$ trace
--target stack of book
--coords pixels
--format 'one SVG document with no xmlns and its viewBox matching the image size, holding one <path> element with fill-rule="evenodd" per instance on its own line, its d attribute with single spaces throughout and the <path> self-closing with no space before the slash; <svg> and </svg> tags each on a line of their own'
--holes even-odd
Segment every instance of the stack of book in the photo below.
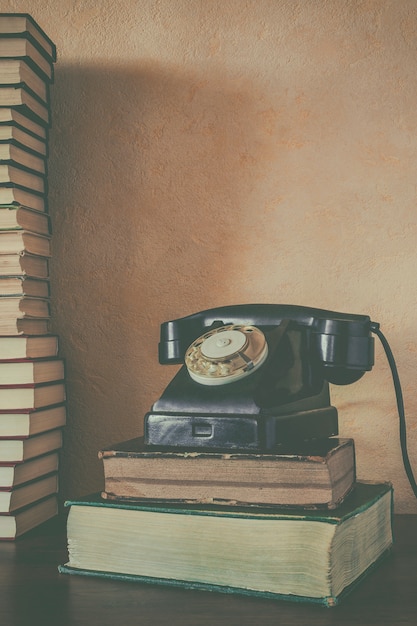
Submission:
<svg viewBox="0 0 417 626">
<path fill-rule="evenodd" d="M 99 451 L 104 470 L 104 492 L 68 502 L 68 562 L 58 568 L 62 573 L 106 577 L 196 589 L 317 603 L 333 607 L 388 553 L 392 545 L 392 486 L 387 483 L 369 483 L 356 480 L 354 441 L 335 437 L 296 445 L 263 454 L 250 453 L 155 449 L 145 446 L 141 437 Z"/>
<path fill-rule="evenodd" d="M 0 14 L 0 539 L 14 539 L 57 513 L 58 469 L 58 452 L 62 444 L 62 430 L 66 417 L 65 402 L 64 363 L 58 356 L 58 337 L 50 332 L 49 260 L 51 255 L 51 232 L 47 201 L 48 131 L 51 121 L 49 88 L 53 80 L 53 71 L 56 54 L 55 45 L 28 14 Z"/>
</svg>

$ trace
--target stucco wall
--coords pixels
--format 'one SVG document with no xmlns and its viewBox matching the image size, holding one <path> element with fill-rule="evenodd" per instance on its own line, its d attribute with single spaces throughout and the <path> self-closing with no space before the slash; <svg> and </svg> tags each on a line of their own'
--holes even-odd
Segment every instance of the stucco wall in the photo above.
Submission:
<svg viewBox="0 0 417 626">
<path fill-rule="evenodd" d="M 412 0 L 41 0 L 2 2 L 2 11 L 29 11 L 55 41 L 58 50 L 49 159 L 50 203 L 54 232 L 52 274 L 53 321 L 66 362 L 69 414 L 62 468 L 64 496 L 74 496 L 102 488 L 102 470 L 96 454 L 101 446 L 141 434 L 143 416 L 176 371 L 158 364 L 157 349 L 160 322 L 214 306 L 246 302 L 292 303 L 370 315 L 384 329 L 396 357 L 405 395 L 410 457 L 417 473 L 416 391 L 417 333 L 416 283 L 417 3 Z M 375 368 L 359 382 L 347 387 L 332 387 L 333 403 L 338 407 L 341 434 L 356 439 L 358 476 L 367 479 L 394 481 L 397 512 L 417 512 L 402 466 L 394 391 L 386 359 L 377 340 Z"/>
</svg>

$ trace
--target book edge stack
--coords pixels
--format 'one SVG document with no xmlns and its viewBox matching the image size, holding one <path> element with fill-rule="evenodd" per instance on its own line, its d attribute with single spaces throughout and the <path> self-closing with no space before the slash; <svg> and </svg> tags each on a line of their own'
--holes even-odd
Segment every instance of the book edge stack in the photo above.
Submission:
<svg viewBox="0 0 417 626">
<path fill-rule="evenodd" d="M 58 357 L 59 338 L 50 332 L 50 309 L 49 266 L 51 254 L 51 228 L 48 210 L 48 140 L 51 123 L 50 88 L 54 79 L 55 45 L 31 16 L 25 13 L 0 13 L 0 504 L 0 540 L 13 540 L 58 513 L 58 489 L 59 451 L 62 445 L 62 432 L 66 418 L 64 361 Z"/>
<path fill-rule="evenodd" d="M 303 443 L 288 450 L 264 454 L 159 449 L 144 446 L 143 438 L 135 438 L 101 450 L 97 453 L 105 468 L 106 463 L 122 459 L 127 463 L 116 478 L 113 473 L 110 481 L 104 468 L 104 490 L 100 493 L 65 502 L 68 512 L 69 561 L 59 567 L 60 573 L 103 577 L 194 589 L 259 596 L 280 600 L 315 603 L 330 607 L 338 604 L 369 573 L 389 554 L 393 542 L 392 531 L 393 492 L 391 483 L 358 481 L 354 472 L 351 486 L 338 501 L 296 504 L 287 499 L 279 503 L 260 502 L 204 497 L 191 499 L 154 497 L 124 497 L 124 489 L 130 487 L 132 477 L 143 471 L 143 464 L 170 460 L 170 466 L 162 471 L 160 463 L 155 472 L 155 485 L 159 479 L 166 480 L 175 465 L 190 463 L 185 473 L 192 482 L 196 474 L 195 464 L 204 461 L 208 484 L 211 478 L 208 469 L 211 462 L 223 467 L 226 476 L 230 476 L 228 465 L 235 463 L 265 464 L 267 478 L 280 482 L 279 466 L 284 467 L 283 477 L 287 476 L 288 464 L 306 464 L 311 472 L 311 464 L 328 464 L 330 459 L 348 448 L 352 451 L 352 469 L 355 469 L 354 439 L 333 437 L 321 442 Z M 373 543 L 373 532 L 384 538 L 380 545 L 364 564 L 359 574 L 339 591 L 318 597 L 294 592 L 280 593 L 267 588 L 259 589 L 235 585 L 231 571 L 229 581 L 218 584 L 202 580 L 155 575 L 152 560 L 148 559 L 141 574 L 131 572 L 127 563 L 121 572 L 117 564 L 113 571 L 105 566 L 102 570 L 78 560 L 82 552 L 72 553 L 79 550 L 85 536 L 77 534 L 77 518 L 93 506 L 103 512 L 95 513 L 95 521 L 90 521 L 87 527 L 100 523 L 103 539 L 106 526 L 107 511 L 126 512 L 137 517 L 135 526 L 141 528 L 140 512 L 155 515 L 155 527 L 159 524 L 157 515 L 185 515 L 189 518 L 205 516 L 214 518 L 269 519 L 290 521 L 294 524 L 306 521 L 321 522 L 328 526 L 332 538 L 325 548 L 325 560 L 332 560 L 332 548 L 338 529 L 343 530 L 344 522 L 359 520 L 362 512 L 366 517 L 366 532 L 370 531 L 369 544 Z M 111 552 L 125 551 L 129 526 L 120 530 L 113 539 Z M 163 524 L 161 533 L 171 533 L 171 543 L 175 544 L 174 521 Z M 190 534 L 191 552 L 201 555 L 193 539 L 197 534 L 197 526 Z M 173 548 L 174 557 L 167 554 L 164 567 L 174 559 L 178 559 L 178 546 Z M 142 542 L 142 536 L 135 537 L 130 545 L 133 552 Z M 107 529 L 114 527 L 121 528 L 115 518 L 108 518 Z M 236 534 L 235 553 L 241 552 L 239 538 Z M 366 539 L 362 539 L 360 554 L 366 552 Z M 219 484 L 220 469 L 213 480 L 213 487 Z M 224 544 L 219 553 L 220 564 L 226 551 Z M 149 481 L 150 473 L 146 472 L 143 483 Z M 190 481 L 185 480 L 185 492 Z M 378 523 L 382 528 L 376 531 Z"/>
</svg>

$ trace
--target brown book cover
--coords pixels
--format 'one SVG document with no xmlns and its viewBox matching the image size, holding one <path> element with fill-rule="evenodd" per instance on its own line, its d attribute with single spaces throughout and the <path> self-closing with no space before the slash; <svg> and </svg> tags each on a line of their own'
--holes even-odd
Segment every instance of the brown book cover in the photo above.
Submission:
<svg viewBox="0 0 417 626">
<path fill-rule="evenodd" d="M 23 168 L 28 169 L 38 174 L 46 175 L 46 160 L 45 158 L 35 154 L 33 152 L 19 146 L 12 142 L 0 142 L 0 162 Z"/>
<path fill-rule="evenodd" d="M 2 360 L 11 360 L 49 358 L 58 356 L 58 336 L 53 334 L 41 336 L 0 336 L 0 352 Z"/>
<path fill-rule="evenodd" d="M 18 463 L 14 463 L 6 465 L 0 465 L 0 491 L 9 491 L 17 486 L 22 485 L 47 475 L 58 472 L 59 462 L 59 452 L 53 452 L 51 453 L 42 455 L 33 459 Z"/>
<path fill-rule="evenodd" d="M 0 33 L 2 38 L 21 36 L 24 37 L 29 37 L 34 40 L 36 44 L 51 61 L 55 62 L 57 57 L 56 46 L 50 38 L 30 14 L 24 13 L 2 13 L 0 16 Z"/>
<path fill-rule="evenodd" d="M 5 515 L 0 515 L 0 540 L 12 541 L 44 522 L 54 517 L 58 514 L 58 499 L 56 493 L 51 496 L 41 500 L 19 510 L 11 514 Z"/>
<path fill-rule="evenodd" d="M 13 275 L 19 275 L 23 277 L 31 277 L 41 279 L 49 279 L 49 267 L 48 258 L 31 254 L 24 250 L 17 251 L 7 254 L 0 254 L 0 277 L 7 277 Z"/>
<path fill-rule="evenodd" d="M 26 61 L 45 81 L 49 83 L 53 82 L 54 72 L 53 62 L 55 61 L 45 53 L 30 33 L 11 33 L 10 36 L 4 36 L 0 37 L 0 58 L 9 59 L 21 59 Z"/>
<path fill-rule="evenodd" d="M 18 385 L 0 385 L 0 413 L 29 411 L 35 409 L 62 403 L 66 400 L 65 391 L 65 385 L 63 381 L 56 381 L 49 383 L 32 384 Z"/>
<path fill-rule="evenodd" d="M 37 123 L 49 126 L 51 121 L 50 116 L 50 109 L 47 104 L 35 96 L 31 91 L 26 88 L 26 85 L 22 84 L 19 86 L 13 86 L 11 87 L 0 85 L 0 106 L 8 108 L 12 106 L 17 107 L 25 114 L 34 117 Z"/>
<path fill-rule="evenodd" d="M 48 236 L 51 234 L 51 227 L 49 215 L 47 213 L 29 208 L 24 206 L 14 205 L 8 205 L 6 206 L 0 206 L 0 231 L 7 230 L 24 230 Z"/>
<path fill-rule="evenodd" d="M 24 296 L 41 298 L 45 299 L 50 297 L 50 290 L 49 281 L 25 276 L 4 276 L 0 274 L 0 298 L 3 296 L 10 296 L 19 297 Z"/>
<path fill-rule="evenodd" d="M 20 318 L 14 318 L 4 319 L 0 316 L 0 335 L 8 336 L 21 335 L 45 335 L 50 333 L 50 329 L 49 318 L 33 318 L 27 317 L 19 319 Z"/>
<path fill-rule="evenodd" d="M 25 148 L 46 158 L 48 154 L 48 146 L 46 141 L 37 137 L 31 133 L 20 127 L 11 123 L 9 125 L 0 123 L 0 144 L 10 142 L 17 146 Z"/>
<path fill-rule="evenodd" d="M 0 163 L 0 182 L 2 186 L 19 186 L 35 193 L 42 194 L 46 193 L 46 183 L 45 176 L 8 163 Z"/>
<path fill-rule="evenodd" d="M 62 429 L 58 428 L 26 438 L 16 439 L 0 439 L 0 465 L 6 465 L 23 462 L 28 460 L 57 450 L 61 448 L 63 440 Z"/>
<path fill-rule="evenodd" d="M 10 230 L 4 231 L 0 230 L 0 255 L 21 254 L 25 252 L 35 255 L 47 257 L 51 257 L 51 246 L 50 237 L 29 231 L 21 230 Z"/>
<path fill-rule="evenodd" d="M 48 406 L 44 408 L 11 412 L 0 411 L 0 440 L 7 439 L 23 439 L 32 437 L 39 434 L 65 426 L 66 422 L 66 404 L 62 403 L 57 405 Z"/>
<path fill-rule="evenodd" d="M 3 386 L 9 386 L 49 383 L 55 381 L 65 380 L 65 368 L 63 359 L 54 358 L 27 358 L 16 360 L 0 360 L 0 391 Z"/>
<path fill-rule="evenodd" d="M 47 130 L 43 123 L 41 125 L 28 114 L 27 111 L 19 111 L 14 107 L 6 106 L 4 107 L 0 107 L 0 126 L 9 125 L 16 126 L 26 131 L 31 133 L 38 138 L 44 141 L 47 141 Z"/>
<path fill-rule="evenodd" d="M 9 490 L 0 490 L 0 514 L 7 514 L 15 512 L 20 509 L 31 504 L 58 492 L 58 473 L 40 477 L 23 485 L 17 486 Z"/>
<path fill-rule="evenodd" d="M 28 297 L 20 295 L 21 296 L 0 296 L 0 318 L 1 322 L 29 317 L 30 318 L 48 318 L 50 315 L 50 300 L 37 297 Z"/>
<path fill-rule="evenodd" d="M 29 90 L 49 106 L 50 102 L 49 95 L 49 85 L 27 64 L 25 60 L 17 59 L 4 59 L 0 58 L 0 85 L 19 87 L 25 85 Z M 0 16 L 0 29 L 1 27 L 1 14 Z"/>
<path fill-rule="evenodd" d="M 355 456 L 353 439 L 331 438 L 299 445 L 297 449 L 281 449 L 273 453 L 256 454 L 252 453 L 185 451 L 177 451 L 146 448 L 141 437 L 99 451 L 98 457 L 103 461 L 105 485 L 102 495 L 105 499 L 132 500 L 175 501 L 224 504 L 280 505 L 335 508 L 351 490 L 355 480 Z"/>
</svg>

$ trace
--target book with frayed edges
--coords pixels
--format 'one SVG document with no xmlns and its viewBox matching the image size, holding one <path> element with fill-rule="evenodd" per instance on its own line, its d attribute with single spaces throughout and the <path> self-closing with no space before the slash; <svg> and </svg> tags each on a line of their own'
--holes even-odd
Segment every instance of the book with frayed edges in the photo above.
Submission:
<svg viewBox="0 0 417 626">
<path fill-rule="evenodd" d="M 355 480 L 355 455 L 353 439 L 333 437 L 312 442 L 278 446 L 277 451 L 260 454 L 240 452 L 221 452 L 166 450 L 144 446 L 143 438 L 132 439 L 101 450 L 97 453 L 103 464 L 105 485 L 102 497 L 111 500 L 151 500 L 199 502 L 212 502 L 220 504 L 268 504 L 335 508 L 351 490 Z"/>
<path fill-rule="evenodd" d="M 392 486 L 388 483 L 359 483 L 338 510 L 330 511 L 292 509 L 276 507 L 225 507 L 213 505 L 181 505 L 111 502 L 103 500 L 97 495 L 65 502 L 69 510 L 67 525 L 69 562 L 58 567 L 60 573 L 104 577 L 202 590 L 251 595 L 334 606 L 388 553 L 392 545 Z"/>
</svg>

